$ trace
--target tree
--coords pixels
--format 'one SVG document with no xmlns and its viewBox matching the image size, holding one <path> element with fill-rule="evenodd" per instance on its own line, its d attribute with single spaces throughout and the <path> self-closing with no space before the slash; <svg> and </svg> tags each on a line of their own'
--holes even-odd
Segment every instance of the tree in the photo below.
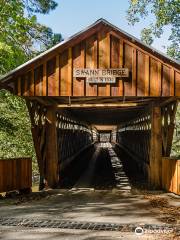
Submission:
<svg viewBox="0 0 180 240">
<path fill-rule="evenodd" d="M 50 47 L 58 41 L 62 40 L 61 34 L 57 40 L 56 36 L 50 28 L 38 23 L 35 14 L 37 13 L 46 14 L 57 7 L 57 3 L 53 0 L 0 0 L 0 75 L 1 75 L 9 71 L 19 65 L 30 59 L 39 53 L 38 45 L 43 46 L 44 50 Z"/>
<path fill-rule="evenodd" d="M 37 13 L 46 14 L 57 7 L 57 3 L 52 0 L 0 0 L 0 75 L 5 73 L 23 63 L 37 54 L 51 47 L 62 40 L 61 34 L 54 34 L 51 28 L 45 26 L 38 23 L 35 14 Z M 30 128 L 30 121 L 27 108 L 24 99 L 13 95 L 6 91 L 1 89 L 0 94 L 0 158 L 9 158 L 31 156 L 33 160 L 33 172 L 37 173 L 38 171 L 37 163 Z M 37 47 L 39 44 L 39 50 Z"/>
<path fill-rule="evenodd" d="M 140 19 L 145 18 L 150 15 L 154 22 L 151 22 L 148 27 L 143 29 L 141 33 L 141 39 L 149 45 L 151 45 L 154 37 L 161 37 L 165 26 L 171 26 L 171 32 L 169 38 L 170 44 L 167 48 L 167 54 L 172 57 L 179 60 L 180 58 L 180 23 L 179 18 L 180 8 L 180 4 L 178 0 L 130 0 L 130 4 L 129 8 L 127 12 L 127 18 L 130 24 L 134 25 L 136 23 L 140 21 Z M 155 21 L 154 20 L 155 17 Z"/>
</svg>

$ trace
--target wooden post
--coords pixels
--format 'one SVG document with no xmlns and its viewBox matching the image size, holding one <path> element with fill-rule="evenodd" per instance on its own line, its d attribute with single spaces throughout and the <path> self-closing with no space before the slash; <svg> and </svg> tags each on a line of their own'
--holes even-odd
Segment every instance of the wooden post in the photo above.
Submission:
<svg viewBox="0 0 180 240">
<path fill-rule="evenodd" d="M 162 175 L 162 127 L 161 108 L 157 106 L 152 106 L 151 119 L 151 132 L 150 151 L 150 161 L 149 176 L 149 180 L 150 186 L 154 189 L 161 189 Z"/>
<path fill-rule="evenodd" d="M 47 108 L 47 115 L 46 113 L 47 121 L 47 126 L 46 145 L 46 177 L 47 183 L 49 187 L 53 188 L 57 187 L 58 181 L 58 145 L 57 138 L 56 119 L 56 107 L 54 106 L 52 106 Z"/>
</svg>

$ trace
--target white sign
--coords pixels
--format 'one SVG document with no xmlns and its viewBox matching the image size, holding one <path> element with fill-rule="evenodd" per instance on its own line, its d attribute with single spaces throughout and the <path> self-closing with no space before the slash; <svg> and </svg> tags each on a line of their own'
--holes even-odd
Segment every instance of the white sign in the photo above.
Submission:
<svg viewBox="0 0 180 240">
<path fill-rule="evenodd" d="M 116 78 L 114 77 L 87 77 L 86 80 L 87 83 L 115 83 L 116 82 Z"/>
<path fill-rule="evenodd" d="M 117 77 L 118 78 L 127 77 L 129 76 L 129 72 L 127 68 L 120 68 L 112 69 L 114 68 L 104 69 L 97 69 L 79 68 L 75 68 L 73 71 L 73 77 L 80 78 L 87 78 L 87 82 L 88 81 L 92 83 L 114 83 Z"/>
</svg>

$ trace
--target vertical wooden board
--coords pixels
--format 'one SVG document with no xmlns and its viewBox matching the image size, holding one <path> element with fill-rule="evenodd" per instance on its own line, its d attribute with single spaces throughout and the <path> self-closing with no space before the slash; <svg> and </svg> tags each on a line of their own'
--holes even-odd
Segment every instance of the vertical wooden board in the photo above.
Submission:
<svg viewBox="0 0 180 240">
<path fill-rule="evenodd" d="M 4 189 L 3 184 L 3 176 L 4 170 L 3 172 L 4 168 L 3 170 L 4 167 L 3 160 L 0 160 L 0 192 L 3 192 Z"/>
<path fill-rule="evenodd" d="M 29 186 L 32 187 L 32 159 L 33 158 L 29 159 Z"/>
<path fill-rule="evenodd" d="M 174 160 L 170 159 L 168 159 L 169 163 L 169 181 L 170 185 L 169 186 L 169 191 L 171 191 L 172 193 L 173 189 L 173 183 L 172 185 L 173 181 L 173 174 Z"/>
<path fill-rule="evenodd" d="M 162 189 L 164 189 L 164 160 L 162 158 Z"/>
<path fill-rule="evenodd" d="M 146 55 L 145 58 L 145 74 L 144 78 L 145 84 L 145 96 L 149 96 L 149 79 L 150 71 L 149 73 L 150 69 L 149 67 L 150 61 L 149 63 L 150 59 L 149 55 Z"/>
<path fill-rule="evenodd" d="M 177 163 L 177 194 L 180 194 L 180 158 Z"/>
<path fill-rule="evenodd" d="M 72 49 L 70 48 L 60 54 L 60 96 L 71 96 L 72 78 Z"/>
<path fill-rule="evenodd" d="M 29 92 L 29 96 L 34 96 L 34 70 L 35 69 L 31 70 L 30 75 L 30 81 Z"/>
<path fill-rule="evenodd" d="M 131 92 L 132 96 L 137 96 L 137 50 L 134 48 L 132 48 L 132 94 Z"/>
<path fill-rule="evenodd" d="M 175 96 L 180 97 L 180 73 L 176 71 L 175 72 Z"/>
<path fill-rule="evenodd" d="M 162 108 L 153 106 L 152 108 L 151 117 L 151 129 L 150 156 L 150 178 L 151 184 L 154 188 L 158 189 L 161 187 L 162 183 L 162 176 L 161 178 L 162 172 L 162 131 L 161 126 L 162 120 L 161 113 L 161 109 Z"/>
<path fill-rule="evenodd" d="M 141 51 L 137 51 L 137 96 L 144 96 L 145 94 L 145 62 L 146 58 L 145 57 L 145 53 L 144 55 Z"/>
<path fill-rule="evenodd" d="M 25 79 L 26 81 L 25 77 L 27 76 L 23 75 L 21 77 L 21 96 L 24 96 L 25 92 Z"/>
<path fill-rule="evenodd" d="M 175 73 L 174 68 L 171 68 L 170 73 L 170 96 L 174 96 L 175 92 Z"/>
<path fill-rule="evenodd" d="M 59 96 L 59 87 L 60 77 L 60 73 L 59 58 L 59 53 L 56 57 L 56 63 L 55 78 L 55 89 L 54 96 Z"/>
<path fill-rule="evenodd" d="M 129 69 L 129 77 L 125 79 L 124 80 L 124 96 L 132 96 L 132 69 L 133 53 L 133 48 L 129 45 L 126 43 L 124 45 L 124 51 L 123 49 L 124 57 L 124 67 Z"/>
<path fill-rule="evenodd" d="M 77 45 L 73 47 L 72 51 L 73 67 L 74 68 L 84 68 L 85 66 L 85 46 L 84 42 L 82 42 Z M 73 96 L 85 96 L 85 78 L 73 78 Z"/>
<path fill-rule="evenodd" d="M 58 167 L 58 153 L 57 138 L 56 119 L 56 110 L 55 106 L 51 107 L 47 109 L 47 114 L 46 114 L 48 121 L 47 128 L 46 145 L 46 165 L 47 169 L 46 174 L 47 180 L 50 187 L 55 187 L 58 181 L 58 171 L 57 173 Z"/>
<path fill-rule="evenodd" d="M 3 179 L 3 168 L 2 170 L 3 166 L 3 162 L 4 161 L 0 160 L 0 192 L 3 192 L 3 183 L 2 183 L 3 181 L 2 177 Z"/>
<path fill-rule="evenodd" d="M 169 163 L 168 159 L 165 159 L 165 188 L 168 192 L 169 190 L 169 184 L 170 186 L 169 181 Z"/>
<path fill-rule="evenodd" d="M 19 76 L 17 80 L 17 95 L 20 96 L 21 96 L 21 76 Z"/>
<path fill-rule="evenodd" d="M 86 40 L 86 68 L 91 68 L 91 69 L 99 67 L 97 65 L 97 35 L 93 35 L 93 36 Z M 86 83 L 86 96 L 97 96 L 97 84 L 92 84 Z"/>
<path fill-rule="evenodd" d="M 159 69 L 158 63 L 155 59 L 151 58 L 150 59 L 150 96 L 161 96 L 161 78 L 158 73 Z"/>
<path fill-rule="evenodd" d="M 43 72 L 42 87 L 42 96 L 46 96 L 47 94 L 47 64 L 46 60 L 43 64 Z"/>
<path fill-rule="evenodd" d="M 170 68 L 165 65 L 163 65 L 162 70 L 162 96 L 170 96 Z"/>
<path fill-rule="evenodd" d="M 68 68 L 68 50 L 66 50 L 60 54 L 60 96 L 68 96 L 67 85 Z"/>
<path fill-rule="evenodd" d="M 124 50 L 120 47 L 122 43 L 119 39 L 113 36 L 111 36 L 111 40 L 110 44 L 111 48 L 110 52 L 111 54 L 111 68 L 117 68 L 122 67 L 123 63 L 121 62 L 120 64 L 121 58 L 121 51 Z M 123 80 L 119 78 L 117 78 L 116 81 L 116 83 L 111 85 L 111 96 L 122 96 L 123 94 L 123 86 L 122 82 Z"/>
<path fill-rule="evenodd" d="M 47 95 L 50 96 L 56 96 L 57 91 L 58 87 L 58 81 L 56 81 L 56 58 L 54 58 L 50 60 L 47 63 Z"/>
<path fill-rule="evenodd" d="M 34 74 L 35 90 L 35 96 L 42 96 L 42 91 L 43 83 L 42 85 L 43 79 L 43 65 L 42 65 L 38 67 L 34 70 Z"/>
<path fill-rule="evenodd" d="M 110 67 L 110 36 L 106 29 L 104 29 L 98 33 L 98 48 L 99 52 L 98 56 L 99 56 L 98 62 L 99 64 L 99 68 L 103 68 L 105 69 Z M 99 84 L 98 87 L 98 96 L 110 96 L 110 84 Z"/>
<path fill-rule="evenodd" d="M 31 72 L 30 71 L 26 73 L 24 79 L 24 94 L 22 95 L 26 96 L 29 96 L 30 90 L 31 75 Z"/>
<path fill-rule="evenodd" d="M 177 172 L 178 168 L 178 161 L 176 160 L 172 160 L 174 161 L 173 166 L 173 178 L 172 187 L 173 187 L 172 191 L 177 194 L 178 192 L 178 184 L 177 186 L 178 180 L 178 170 Z"/>
<path fill-rule="evenodd" d="M 68 51 L 68 84 L 67 82 L 68 90 L 68 95 L 71 96 L 72 96 L 72 81 L 73 73 L 72 69 L 73 71 L 72 58 L 72 48 L 69 48 Z"/>
</svg>

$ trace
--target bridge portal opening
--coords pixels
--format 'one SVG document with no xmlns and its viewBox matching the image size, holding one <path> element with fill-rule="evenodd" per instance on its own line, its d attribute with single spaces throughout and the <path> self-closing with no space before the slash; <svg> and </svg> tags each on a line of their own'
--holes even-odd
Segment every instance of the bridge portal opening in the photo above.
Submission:
<svg viewBox="0 0 180 240">
<path fill-rule="evenodd" d="M 101 189 L 118 188 L 128 190 L 132 187 L 144 186 L 147 184 L 148 174 L 149 154 L 148 150 L 150 146 L 150 112 L 146 105 L 135 106 L 134 104 L 115 106 L 106 105 L 95 107 L 89 105 L 81 107 L 74 106 L 70 106 L 61 108 L 61 114 L 58 133 L 60 139 L 58 147 L 59 155 L 59 182 L 61 188 L 77 188 L 84 187 Z M 61 117 L 64 115 L 72 117 Z"/>
</svg>

